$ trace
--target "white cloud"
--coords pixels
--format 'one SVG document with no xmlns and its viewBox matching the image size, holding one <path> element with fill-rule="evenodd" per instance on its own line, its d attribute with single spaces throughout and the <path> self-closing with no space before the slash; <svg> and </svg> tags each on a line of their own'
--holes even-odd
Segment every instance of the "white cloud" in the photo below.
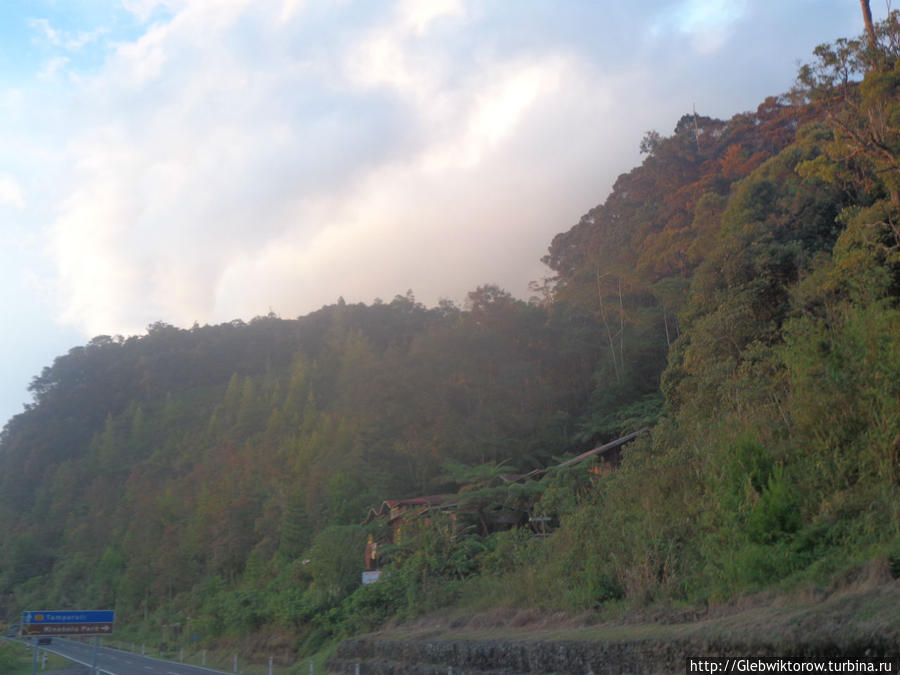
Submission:
<svg viewBox="0 0 900 675">
<path fill-rule="evenodd" d="M 490 52 L 459 64 L 454 57 L 453 32 L 466 29 L 466 11 L 458 2 L 398 3 L 382 22 L 364 23 L 325 48 L 333 65 L 321 65 L 315 45 L 296 51 L 304 38 L 283 33 L 288 24 L 269 20 L 250 4 L 189 4 L 167 21 L 150 25 L 137 41 L 120 45 L 105 69 L 85 81 L 81 103 L 88 110 L 67 151 L 77 168 L 51 235 L 67 321 L 90 333 L 137 332 L 157 318 L 181 325 L 265 313 L 270 306 L 284 315 L 297 315 L 342 296 L 368 300 L 414 289 L 428 303 L 447 296 L 461 298 L 478 284 L 494 280 L 523 295 L 528 281 L 541 275 L 539 260 L 554 233 L 565 227 L 596 199 L 593 179 L 575 178 L 601 141 L 597 118 L 617 119 L 612 90 L 635 80 L 627 69 L 615 80 L 602 78 L 561 48 L 511 56 Z M 306 4 L 288 7 L 291 27 L 311 30 Z M 430 32 L 450 17 L 459 24 L 437 43 Z M 618 152 L 632 152 L 637 141 L 607 143 Z"/>
<path fill-rule="evenodd" d="M 671 6 L 652 23 L 650 29 L 652 35 L 659 36 L 673 30 L 688 36 L 694 50 L 700 54 L 712 54 L 723 48 L 731 37 L 734 24 L 743 17 L 746 11 L 746 0 L 683 0 L 676 5 Z"/>
<path fill-rule="evenodd" d="M 46 18 L 30 19 L 29 25 L 43 34 L 43 37 L 53 45 L 59 46 L 63 42 L 57 30 L 53 29 Z"/>
<path fill-rule="evenodd" d="M 578 45 L 569 36 L 573 26 L 528 28 L 541 37 L 523 41 L 523 25 L 508 35 L 495 29 L 509 23 L 503 12 L 456 0 L 425 2 L 399 1 L 389 7 L 324 0 L 157 2 L 132 0 L 126 6 L 147 24 L 138 38 L 118 44 L 106 63 L 73 83 L 74 97 L 63 114 L 68 198 L 60 203 L 49 235 L 66 322 L 90 334 L 137 332 L 159 319 L 182 325 L 249 317 L 273 309 L 285 316 L 299 315 L 338 298 L 368 301 L 413 289 L 424 303 L 448 296 L 459 300 L 479 283 L 496 282 L 523 296 L 528 282 L 545 273 L 539 262 L 552 238 L 605 196 L 616 175 L 638 162 L 637 142 L 648 128 L 666 128 L 692 107 L 683 83 L 691 74 L 687 58 L 614 61 L 593 33 Z M 708 15 L 692 0 L 684 16 L 667 15 L 663 28 L 689 40 L 705 31 L 728 30 L 735 19 L 721 2 Z"/>
<path fill-rule="evenodd" d="M 68 50 L 78 50 L 87 45 L 96 41 L 102 36 L 108 33 L 108 29 L 102 26 L 90 31 L 84 31 L 68 32 L 55 29 L 47 18 L 29 19 L 29 26 L 42 34 L 43 38 L 53 46 L 64 48 Z"/>
<path fill-rule="evenodd" d="M 521 119 L 537 101 L 552 96 L 558 87 L 561 74 L 568 65 L 560 57 L 553 57 L 534 63 L 502 65 L 487 77 L 483 77 L 465 97 L 470 100 L 461 101 L 455 118 L 461 118 L 461 122 L 444 141 L 434 143 L 425 154 L 423 166 L 426 170 L 438 170 L 451 166 L 463 168 L 473 168 L 479 164 L 485 154 L 491 152 L 500 143 L 514 134 Z"/>
<path fill-rule="evenodd" d="M 0 173 L 0 206 L 7 206 L 22 211 L 26 205 L 23 191 L 20 185 L 16 179 L 8 174 Z"/>
<path fill-rule="evenodd" d="M 0 111 L 19 112 L 23 108 L 24 97 L 21 91 L 17 89 L 10 89 L 0 92 Z"/>
<path fill-rule="evenodd" d="M 531 246 L 500 267 L 534 266 L 557 223 L 534 201 L 548 204 L 530 166 L 516 166 L 508 154 L 523 151 L 519 128 L 539 113 L 543 130 L 559 122 L 547 111 L 558 110 L 560 80 L 573 75 L 576 65 L 557 53 L 488 61 L 471 70 L 455 69 L 451 56 L 421 38 L 443 18 L 465 16 L 458 3 L 400 4 L 386 23 L 362 28 L 334 57 L 339 69 L 317 68 L 286 49 L 281 23 L 257 21 L 257 30 L 272 32 L 248 36 L 241 23 L 260 18 L 247 7 L 232 2 L 227 13 L 203 4 L 186 7 L 169 22 L 151 25 L 137 41 L 120 45 L 107 68 L 84 84 L 88 122 L 67 149 L 76 166 L 71 192 L 52 231 L 61 289 L 66 298 L 65 319 L 89 332 L 133 332 L 159 317 L 180 324 L 265 312 L 276 301 L 283 314 L 300 313 L 343 294 L 371 298 L 415 288 L 434 301 L 496 276 L 512 283 L 517 276 L 497 270 L 496 251 Z M 525 222 L 513 214 L 520 204 L 531 211 L 526 229 L 509 244 L 502 220 Z M 238 53 L 249 39 L 264 49 L 252 56 Z M 305 7 L 298 6 L 293 21 L 303 23 Z M 516 190 L 527 182 L 526 196 Z"/>
<path fill-rule="evenodd" d="M 283 0 L 277 20 L 279 24 L 284 24 L 290 21 L 298 12 L 302 8 L 303 0 Z"/>
<path fill-rule="evenodd" d="M 403 26 L 418 36 L 422 36 L 426 33 L 433 22 L 443 17 L 463 16 L 465 12 L 463 5 L 459 0 L 404 0 L 398 3 L 396 12 Z"/>
<path fill-rule="evenodd" d="M 423 15 L 417 19 L 400 11 L 393 22 L 374 28 L 361 38 L 357 45 L 352 45 L 342 59 L 344 74 L 352 84 L 364 87 L 389 87 L 402 96 L 408 97 L 420 103 L 424 103 L 436 94 L 440 83 L 445 79 L 447 70 L 450 66 L 432 52 L 416 49 L 417 40 L 430 22 L 439 15 Z"/>
<path fill-rule="evenodd" d="M 50 59 L 38 73 L 37 78 L 42 80 L 51 79 L 56 75 L 58 71 L 65 67 L 69 62 L 69 57 L 56 57 L 51 59 Z"/>
<path fill-rule="evenodd" d="M 192 0 L 120 0 L 124 9 L 132 14 L 136 19 L 142 23 L 147 22 L 157 11 L 177 11 L 182 9 L 188 5 Z M 194 4 L 198 4 L 197 0 L 193 0 Z"/>
<path fill-rule="evenodd" d="M 339 294 L 349 301 L 370 301 L 376 297 L 389 298 L 412 287 L 419 299 L 432 304 L 444 296 L 460 300 L 479 283 L 495 282 L 525 297 L 527 283 L 545 273 L 538 261 L 553 234 L 576 220 L 594 188 L 594 175 L 584 181 L 583 167 L 590 163 L 603 128 L 591 122 L 601 119 L 614 126 L 627 111 L 615 109 L 615 90 L 641 77 L 641 73 L 622 73 L 621 79 L 603 79 L 565 59 L 550 58 L 545 67 L 506 64 L 485 80 L 495 83 L 495 98 L 488 97 L 489 87 L 467 89 L 458 102 L 461 113 L 455 130 L 460 142 L 449 144 L 441 133 L 419 152 L 373 170 L 340 200 L 309 201 L 297 215 L 297 221 L 320 223 L 312 237 L 298 228 L 287 228 L 267 246 L 232 261 L 225 269 L 216 288 L 216 319 L 225 321 L 236 308 L 241 317 L 264 313 L 270 305 L 285 316 L 335 301 Z M 605 144 L 609 153 L 637 152 L 634 138 Z M 559 139 L 571 129 L 582 130 L 569 144 Z M 552 163 L 555 171 L 545 172 L 546 163 Z M 611 181 L 615 174 L 609 173 L 600 182 Z"/>
</svg>

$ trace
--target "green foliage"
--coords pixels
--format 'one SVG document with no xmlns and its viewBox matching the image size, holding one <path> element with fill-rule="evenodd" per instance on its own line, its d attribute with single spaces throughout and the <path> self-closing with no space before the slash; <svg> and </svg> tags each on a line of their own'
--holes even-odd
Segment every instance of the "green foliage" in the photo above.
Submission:
<svg viewBox="0 0 900 675">
<path fill-rule="evenodd" d="M 308 593 L 314 605 L 325 608 L 332 607 L 359 585 L 365 541 L 365 531 L 357 526 L 330 526 L 317 534 L 308 553 L 311 582 Z"/>
<path fill-rule="evenodd" d="M 377 583 L 361 586 L 346 599 L 341 606 L 340 628 L 343 634 L 350 635 L 371 631 L 390 618 L 408 610 L 406 587 L 408 581 L 400 571 L 391 571 L 382 577 Z"/>
<path fill-rule="evenodd" d="M 515 528 L 497 534 L 487 540 L 487 547 L 483 556 L 481 570 L 483 574 L 503 578 L 515 571 L 519 567 L 536 564 L 536 559 L 534 545 L 534 534 L 527 528 Z"/>
<path fill-rule="evenodd" d="M 795 486 L 787 480 L 781 467 L 775 465 L 764 488 L 749 513 L 746 521 L 747 535 L 751 542 L 759 544 L 770 544 L 781 540 L 797 531 L 802 525 L 799 508 L 800 504 L 795 491 Z"/>
<path fill-rule="evenodd" d="M 25 667 L 26 661 L 18 645 L 4 643 L 0 643 L 0 672 L 11 673 Z"/>
<path fill-rule="evenodd" d="M 733 453 L 726 463 L 725 472 L 727 483 L 727 494 L 723 496 L 726 502 L 734 508 L 738 508 L 748 500 L 752 502 L 756 498 L 764 491 L 772 478 L 775 467 L 773 458 L 751 433 L 745 431 L 738 438 L 734 446 Z"/>
<path fill-rule="evenodd" d="M 447 488 L 438 471 L 441 464 L 510 463 L 510 470 L 535 468 L 572 441 L 569 420 L 590 392 L 593 346 L 576 330 L 580 318 L 522 303 L 494 286 L 474 292 L 470 310 L 463 312 L 447 303 L 430 311 L 408 296 L 372 306 L 340 304 L 291 322 L 270 317 L 184 331 L 158 323 L 141 338 L 98 338 L 60 358 L 34 381 L 35 405 L 9 423 L 2 436 L 0 508 L 9 516 L 0 523 L 0 579 L 4 591 L 22 593 L 31 579 L 38 604 L 115 604 L 124 620 L 152 621 L 164 607 L 182 607 L 214 633 L 273 623 L 307 628 L 320 607 L 333 607 L 357 586 L 363 552 L 350 536 L 342 540 L 335 532 L 360 520 L 383 499 Z M 481 549 L 477 539 L 466 539 L 443 569 L 434 554 L 424 563 L 432 573 L 458 579 L 472 573 Z M 519 508 L 530 499 L 525 489 L 484 485 L 466 495 L 474 510 L 507 501 Z M 292 564 L 302 570 L 285 580 L 294 590 L 282 593 L 259 575 L 262 569 L 280 579 Z M 255 605 L 245 626 L 238 619 L 247 603 Z"/>
<path fill-rule="evenodd" d="M 661 415 L 664 404 L 664 398 L 659 391 L 654 391 L 622 406 L 597 406 L 590 419 L 581 426 L 580 437 L 585 439 L 604 438 L 612 436 L 621 436 L 640 429 L 650 427 L 657 423 Z"/>
<path fill-rule="evenodd" d="M 287 503 L 284 511 L 279 544 L 279 552 L 288 559 L 295 559 L 302 553 L 309 543 L 310 531 L 310 526 L 306 511 L 304 495 L 297 490 L 289 493 L 286 499 Z"/>
<path fill-rule="evenodd" d="M 55 557 L 53 549 L 49 545 L 42 543 L 34 534 L 26 533 L 12 539 L 4 549 L 4 568 L 7 582 L 10 586 L 14 586 L 26 580 L 49 572 L 53 565 Z"/>
</svg>

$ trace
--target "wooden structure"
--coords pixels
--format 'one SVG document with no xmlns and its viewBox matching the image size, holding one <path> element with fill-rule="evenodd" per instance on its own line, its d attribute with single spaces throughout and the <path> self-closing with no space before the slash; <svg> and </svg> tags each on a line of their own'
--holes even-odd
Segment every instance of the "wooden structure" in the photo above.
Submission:
<svg viewBox="0 0 900 675">
<path fill-rule="evenodd" d="M 386 519 L 390 526 L 395 542 L 405 522 L 412 516 L 421 516 L 433 509 L 452 507 L 451 497 L 439 495 L 434 495 L 400 500 L 386 500 L 376 509 L 371 509 L 362 524 L 366 525 L 377 519 Z"/>
<path fill-rule="evenodd" d="M 596 473 L 605 473 L 618 467 L 621 461 L 621 455 L 623 446 L 637 438 L 640 434 L 649 433 L 649 428 L 643 428 L 637 431 L 605 444 L 601 445 L 556 465 L 540 469 L 536 469 L 524 474 L 507 474 L 500 476 L 505 482 L 513 482 L 534 478 L 541 478 L 554 468 L 563 468 L 576 465 L 592 457 L 600 458 L 600 464 L 597 468 Z"/>
<path fill-rule="evenodd" d="M 387 521 L 390 528 L 390 536 L 376 540 L 373 535 L 369 536 L 364 555 L 364 563 L 366 572 L 371 572 L 379 570 L 379 547 L 388 544 L 398 544 L 402 542 L 404 528 L 414 519 L 423 518 L 428 522 L 428 513 L 433 510 L 441 510 L 456 506 L 451 497 L 436 495 L 398 500 L 384 500 L 379 507 L 371 509 L 362 524 L 366 525 L 376 520 Z"/>
<path fill-rule="evenodd" d="M 365 551 L 364 580 L 366 574 L 377 580 L 375 573 L 380 569 L 378 547 L 387 544 L 398 544 L 402 542 L 404 528 L 412 521 L 423 519 L 425 523 L 429 522 L 429 512 L 452 510 L 452 530 L 447 536 L 456 536 L 457 510 L 464 521 L 476 519 L 485 534 L 530 524 L 538 535 L 547 536 L 551 518 L 547 517 L 528 517 L 528 511 L 521 506 L 512 509 L 503 504 L 490 509 L 463 493 L 455 495 L 435 495 L 396 500 L 385 500 L 376 508 L 371 509 L 362 524 L 366 525 L 377 520 L 386 521 L 390 528 L 390 536 L 377 540 L 370 534 Z M 613 470 L 620 464 L 623 446 L 650 430 L 645 428 L 599 446 L 553 466 L 533 470 L 524 474 L 512 474 L 500 475 L 501 484 L 541 478 L 552 470 L 574 466 L 594 457 L 601 460 L 590 469 L 599 476 Z"/>
</svg>

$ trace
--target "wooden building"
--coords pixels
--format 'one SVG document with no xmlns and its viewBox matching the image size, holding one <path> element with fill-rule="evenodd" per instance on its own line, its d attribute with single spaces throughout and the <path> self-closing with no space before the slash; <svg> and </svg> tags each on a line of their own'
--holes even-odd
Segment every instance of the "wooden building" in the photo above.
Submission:
<svg viewBox="0 0 900 675">
<path fill-rule="evenodd" d="M 592 458 L 599 459 L 590 469 L 594 474 L 601 475 L 615 469 L 621 461 L 623 447 L 649 429 L 642 429 L 587 451 L 556 465 L 522 474 L 498 475 L 498 485 L 452 495 L 435 495 L 395 500 L 385 500 L 376 508 L 371 509 L 362 524 L 366 525 L 379 520 L 388 523 L 390 534 L 377 539 L 371 534 L 365 549 L 364 579 L 376 579 L 380 568 L 379 547 L 389 544 L 399 544 L 403 542 L 405 528 L 431 524 L 430 513 L 449 511 L 450 516 L 447 537 L 456 536 L 457 516 L 462 519 L 463 526 L 475 526 L 485 535 L 499 531 L 531 524 L 538 534 L 547 534 L 547 518 L 530 518 L 528 505 L 499 503 L 491 495 L 499 490 L 505 492 L 501 485 L 541 478 L 552 470 L 574 466 Z"/>
</svg>

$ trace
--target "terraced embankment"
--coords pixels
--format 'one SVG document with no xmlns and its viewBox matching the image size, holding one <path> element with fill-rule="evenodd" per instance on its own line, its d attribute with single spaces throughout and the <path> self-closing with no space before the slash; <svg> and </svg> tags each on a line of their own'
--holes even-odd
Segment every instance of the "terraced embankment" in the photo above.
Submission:
<svg viewBox="0 0 900 675">
<path fill-rule="evenodd" d="M 577 618 L 510 611 L 464 618 L 431 619 L 342 642 L 327 666 L 329 673 L 354 673 L 357 663 L 363 675 L 447 675 L 509 675 L 515 673 L 684 673 L 687 656 L 762 656 L 803 659 L 826 658 L 837 660 L 883 657 L 895 658 L 895 669 L 900 662 L 900 580 L 868 582 L 828 593 L 809 594 L 805 597 L 755 596 L 740 604 L 710 609 L 694 620 L 654 620 L 650 617 L 631 616 L 623 622 L 591 623 L 592 617 Z"/>
</svg>

